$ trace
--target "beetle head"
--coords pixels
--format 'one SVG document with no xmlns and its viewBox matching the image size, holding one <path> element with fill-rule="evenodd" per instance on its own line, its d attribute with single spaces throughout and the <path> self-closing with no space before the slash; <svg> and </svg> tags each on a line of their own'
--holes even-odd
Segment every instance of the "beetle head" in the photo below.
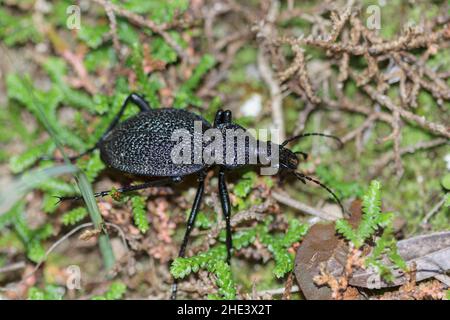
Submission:
<svg viewBox="0 0 450 320">
<path fill-rule="evenodd" d="M 308 176 L 296 170 L 299 163 L 299 159 L 297 154 L 300 154 L 306 159 L 308 155 L 303 152 L 294 152 L 289 149 L 285 147 L 289 142 L 308 136 L 321 136 L 331 138 L 337 140 L 342 147 L 342 142 L 338 137 L 330 135 L 319 133 L 305 133 L 287 139 L 279 146 L 279 150 L 280 168 L 282 170 L 291 172 L 296 178 L 305 184 L 309 181 L 327 190 L 330 195 L 334 198 L 340 207 L 343 214 L 346 212 L 340 200 L 336 194 L 327 186 L 318 180 L 314 178 Z"/>
<path fill-rule="evenodd" d="M 296 170 L 299 164 L 299 159 L 297 155 L 289 149 L 284 147 L 280 145 L 279 148 L 279 158 L 280 162 L 279 164 L 281 169 L 285 169 L 290 171 L 292 170 Z"/>
</svg>

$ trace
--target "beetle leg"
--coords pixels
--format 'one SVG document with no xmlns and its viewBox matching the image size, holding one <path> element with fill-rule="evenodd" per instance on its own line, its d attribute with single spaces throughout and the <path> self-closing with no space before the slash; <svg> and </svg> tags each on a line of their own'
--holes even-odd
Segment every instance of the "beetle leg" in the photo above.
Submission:
<svg viewBox="0 0 450 320">
<path fill-rule="evenodd" d="M 97 148 L 99 144 L 104 138 L 119 122 L 129 102 L 130 102 L 139 107 L 140 111 L 141 112 L 145 112 L 150 111 L 150 107 L 143 97 L 135 93 L 131 93 L 126 99 L 122 105 L 120 110 L 116 116 L 114 118 L 106 131 L 95 145 Z"/>
<path fill-rule="evenodd" d="M 226 237 L 227 257 L 227 261 L 230 265 L 232 246 L 231 222 L 231 210 L 230 201 L 227 189 L 225 175 L 225 168 L 221 166 L 219 173 L 219 194 L 221 202 L 223 214 L 226 222 Z"/>
<path fill-rule="evenodd" d="M 108 128 L 105 132 L 100 138 L 94 146 L 76 156 L 71 157 L 67 158 L 71 161 L 74 161 L 83 156 L 90 153 L 96 149 L 97 149 L 100 143 L 104 138 L 119 122 L 126 108 L 130 102 L 139 107 L 140 112 L 146 112 L 151 109 L 149 105 L 143 97 L 135 93 L 131 93 L 125 100 L 120 109 L 118 113 L 114 118 Z M 62 161 L 62 158 L 46 157 L 42 157 L 41 160 L 45 160 Z"/>
<path fill-rule="evenodd" d="M 140 190 L 152 187 L 154 187 L 181 181 L 181 177 L 169 177 L 171 178 L 166 178 L 154 181 L 150 181 L 142 184 L 123 187 L 116 189 L 115 192 L 119 193 L 123 193 Z M 84 197 L 80 196 L 69 196 L 61 197 L 57 196 L 59 202 L 69 200 L 80 200 Z M 94 197 L 103 197 L 109 195 L 114 189 L 110 190 L 102 191 L 94 193 Z"/>
<path fill-rule="evenodd" d="M 184 257 L 186 249 L 190 234 L 194 226 L 195 220 L 198 212 L 200 208 L 201 203 L 204 192 L 204 182 L 206 174 L 203 171 L 199 176 L 198 181 L 199 183 L 194 201 L 187 223 L 187 226 L 183 240 L 179 253 L 178 257 Z M 177 291 L 177 281 L 178 280 L 174 279 L 171 292 L 171 299 L 176 299 Z"/>
</svg>

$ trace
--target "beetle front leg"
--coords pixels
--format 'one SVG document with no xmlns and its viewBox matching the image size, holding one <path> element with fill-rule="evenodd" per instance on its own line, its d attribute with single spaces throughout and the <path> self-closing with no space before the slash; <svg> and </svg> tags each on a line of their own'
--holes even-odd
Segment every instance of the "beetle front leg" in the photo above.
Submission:
<svg viewBox="0 0 450 320">
<path fill-rule="evenodd" d="M 140 112 L 146 112 L 150 111 L 150 107 L 146 100 L 141 96 L 135 93 L 131 93 L 125 100 L 121 107 L 121 108 L 118 113 L 114 118 L 106 131 L 99 140 L 96 144 L 96 147 L 104 138 L 119 122 L 126 108 L 130 102 L 137 106 L 140 110 Z"/>
<path fill-rule="evenodd" d="M 179 253 L 178 257 L 184 257 L 190 234 L 194 226 L 196 217 L 201 205 L 202 198 L 204 193 L 204 182 L 206 174 L 203 171 L 199 176 L 198 181 L 199 183 L 194 201 L 187 223 L 187 226 L 183 240 Z M 176 299 L 177 291 L 177 281 L 178 280 L 174 279 L 171 292 L 171 298 L 172 300 Z"/>
<path fill-rule="evenodd" d="M 222 207 L 222 211 L 225 219 L 226 225 L 226 237 L 227 257 L 227 261 L 230 265 L 232 246 L 231 222 L 231 208 L 229 196 L 227 189 L 226 181 L 225 176 L 225 168 L 220 166 L 219 177 L 219 194 Z"/>
<path fill-rule="evenodd" d="M 137 106 L 140 110 L 140 112 L 147 112 L 151 109 L 149 105 L 143 97 L 135 93 L 131 93 L 125 100 L 122 105 L 118 113 L 113 119 L 107 129 L 100 138 L 95 144 L 94 146 L 81 153 L 76 156 L 71 157 L 67 158 L 71 161 L 74 161 L 78 159 L 83 156 L 92 152 L 99 147 L 99 145 L 107 134 L 117 126 L 127 106 L 131 103 Z M 47 160 L 60 161 L 65 160 L 61 158 L 49 157 L 42 157 L 41 160 Z"/>
</svg>

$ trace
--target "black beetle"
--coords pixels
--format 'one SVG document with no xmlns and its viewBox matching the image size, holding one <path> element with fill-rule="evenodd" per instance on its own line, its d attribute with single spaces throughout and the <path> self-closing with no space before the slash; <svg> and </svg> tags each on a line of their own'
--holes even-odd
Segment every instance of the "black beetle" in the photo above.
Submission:
<svg viewBox="0 0 450 320">
<path fill-rule="evenodd" d="M 184 110 L 167 108 L 159 109 L 152 109 L 142 96 L 134 93 L 129 95 L 104 134 L 94 146 L 76 157 L 70 158 L 74 160 L 98 148 L 105 165 L 123 172 L 142 176 L 163 178 L 158 180 L 147 182 L 143 184 L 120 188 L 117 192 L 127 192 L 180 181 L 187 175 L 198 174 L 198 186 L 194 202 L 187 223 L 187 227 L 179 253 L 179 257 L 184 257 L 189 235 L 194 225 L 195 219 L 200 207 L 204 189 L 204 180 L 208 169 L 215 165 L 219 166 L 218 182 L 220 199 L 224 217 L 226 222 L 226 234 L 227 262 L 230 263 L 232 244 L 232 239 L 230 223 L 231 210 L 225 175 L 227 170 L 250 164 L 263 165 L 262 161 L 255 163 L 249 161 L 252 153 L 260 159 L 265 159 L 264 165 L 275 156 L 275 150 L 278 157 L 277 168 L 282 172 L 291 172 L 304 183 L 308 180 L 321 186 L 331 193 L 344 212 L 343 207 L 336 195 L 326 186 L 318 181 L 297 171 L 299 160 L 296 154 L 285 147 L 289 142 L 302 137 L 314 135 L 323 136 L 341 141 L 334 136 L 318 133 L 305 133 L 288 139 L 280 145 L 268 142 L 268 147 L 263 150 L 260 145 L 267 144 L 247 136 L 244 145 L 239 146 L 234 137 L 231 146 L 225 143 L 227 134 L 232 130 L 240 130 L 245 133 L 246 129 L 232 122 L 232 112 L 219 110 L 216 114 L 213 125 L 209 124 L 203 117 Z M 196 161 L 191 157 L 187 163 L 181 163 L 173 160 L 173 150 L 177 143 L 173 138 L 173 133 L 178 129 L 194 136 L 190 146 L 203 152 L 209 144 L 202 139 L 195 139 L 195 122 L 201 123 L 203 133 L 212 128 L 217 129 L 223 139 L 223 157 L 221 162 L 216 161 L 219 157 L 212 151 L 213 161 Z M 120 123 L 118 123 L 129 101 L 139 107 L 140 112 L 136 115 Z M 171 297 L 176 298 L 177 284 L 174 280 Z M 106 196 L 110 191 L 95 192 L 95 196 Z M 236 156 L 227 161 L 226 155 L 231 151 Z M 61 200 L 74 199 L 80 199 L 80 197 L 62 197 Z M 255 148 L 251 148 L 251 140 L 257 143 Z M 242 155 L 243 162 L 238 162 L 238 154 Z M 306 158 L 308 154 L 301 152 L 297 152 Z"/>
</svg>

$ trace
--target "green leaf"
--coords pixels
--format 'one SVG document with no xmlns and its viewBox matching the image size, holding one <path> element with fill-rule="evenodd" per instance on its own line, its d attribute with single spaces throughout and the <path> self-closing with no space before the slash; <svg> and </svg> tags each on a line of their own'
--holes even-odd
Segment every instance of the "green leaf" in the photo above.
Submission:
<svg viewBox="0 0 450 320">
<path fill-rule="evenodd" d="M 269 234 L 268 226 L 273 219 L 270 217 L 265 220 L 264 225 L 259 225 L 255 228 L 237 232 L 233 236 L 233 247 L 238 250 L 251 245 L 255 240 L 257 236 L 273 255 L 275 262 L 275 266 L 274 273 L 277 277 L 281 277 L 292 270 L 294 262 L 294 256 L 287 251 L 296 242 L 300 241 L 302 237 L 307 232 L 308 226 L 295 219 L 289 220 L 289 227 L 284 235 L 273 235 Z M 211 248 L 207 251 L 188 258 L 184 257 L 175 259 L 170 268 L 171 274 L 176 278 L 183 278 L 193 272 L 197 272 L 201 269 L 205 269 L 212 273 L 216 276 L 216 284 L 218 288 L 219 295 L 212 295 L 208 298 L 221 299 L 234 299 L 236 294 L 235 284 L 232 278 L 231 271 L 228 265 L 225 261 L 227 253 L 225 244 L 220 244 Z M 224 241 L 225 236 L 222 232 L 219 237 L 219 241 Z"/>
<path fill-rule="evenodd" d="M 380 194 L 381 185 L 378 181 L 374 180 L 375 181 L 372 181 L 367 193 L 364 195 L 363 200 L 363 210 L 365 214 L 365 218 L 366 217 L 371 219 L 379 215 L 381 211 L 381 192 Z"/>
<path fill-rule="evenodd" d="M 53 285 L 46 285 L 44 289 L 45 290 L 42 290 L 36 287 L 31 287 L 28 291 L 28 299 L 31 300 L 62 300 L 65 293 L 65 292 L 64 288 L 59 286 Z"/>
<path fill-rule="evenodd" d="M 258 177 L 256 173 L 252 171 L 248 171 L 250 172 L 245 173 L 236 185 L 233 191 L 234 194 L 239 197 L 244 198 L 249 194 L 254 187 Z"/>
<path fill-rule="evenodd" d="M 148 100 L 151 107 L 153 108 L 157 108 L 161 105 L 158 97 L 158 92 L 160 85 L 158 81 L 154 80 L 149 80 L 147 75 L 144 71 L 142 62 L 143 60 L 142 46 L 138 43 L 134 43 L 133 50 L 131 58 L 132 65 L 137 77 L 137 81 L 139 86 L 138 91 L 143 93 Z"/>
<path fill-rule="evenodd" d="M 33 287 L 29 289 L 28 294 L 28 299 L 31 300 L 45 300 L 45 295 L 44 291 L 39 289 L 35 287 Z"/>
<path fill-rule="evenodd" d="M 27 255 L 30 260 L 37 263 L 44 259 L 45 255 L 45 250 L 42 244 L 39 240 L 35 239 L 33 239 L 28 243 L 26 244 L 27 248 Z"/>
<path fill-rule="evenodd" d="M 309 226 L 301 224 L 295 220 L 289 220 L 289 227 L 284 236 L 278 237 L 270 234 L 268 229 L 271 219 L 267 218 L 263 226 L 258 226 L 258 236 L 263 245 L 271 252 L 275 261 L 275 267 L 273 271 L 274 275 L 278 278 L 282 277 L 293 269 L 294 261 L 294 256 L 286 250 L 291 247 L 293 243 L 300 241 L 302 237 L 306 234 L 308 227 Z"/>
<path fill-rule="evenodd" d="M 147 218 L 146 203 L 144 197 L 140 196 L 141 195 L 136 195 L 131 198 L 132 209 L 134 221 L 135 224 L 140 231 L 140 232 L 144 234 L 148 231 L 149 227 L 149 223 Z"/>
<path fill-rule="evenodd" d="M 14 229 L 22 242 L 26 246 L 27 254 L 28 258 L 34 262 L 38 263 L 44 258 L 45 254 L 45 250 L 41 242 L 41 241 L 46 239 L 53 234 L 53 229 L 51 225 L 47 224 L 37 229 L 30 229 L 24 216 L 24 207 L 23 203 L 19 203 L 15 208 L 16 211 L 14 216 L 13 223 Z"/>
<path fill-rule="evenodd" d="M 189 5 L 189 0 L 170 0 L 166 1 L 152 1 L 153 6 L 150 12 L 152 20 L 156 21 L 157 23 L 168 22 L 172 21 L 176 13 L 182 13 L 188 9 Z"/>
<path fill-rule="evenodd" d="M 42 37 L 35 25 L 34 26 L 32 15 L 10 15 L 7 11 L 0 7 L 0 39 L 3 39 L 3 43 L 10 47 L 27 43 L 29 41 L 36 43 L 41 41 Z"/>
<path fill-rule="evenodd" d="M 194 95 L 194 91 L 199 85 L 204 75 L 215 65 L 216 61 L 212 55 L 206 54 L 201 59 L 199 63 L 196 67 L 191 77 L 184 82 L 175 95 L 174 108 L 184 108 L 191 104 L 197 106 L 201 105 L 201 100 Z"/>
<path fill-rule="evenodd" d="M 159 24 L 165 22 L 170 22 L 174 17 L 176 13 L 182 14 L 188 8 L 189 4 L 189 0 L 178 0 L 156 1 L 129 0 L 125 2 L 118 0 L 114 0 L 113 2 L 130 11 L 141 14 L 146 14 L 150 15 L 150 19 L 155 22 Z"/>
<path fill-rule="evenodd" d="M 99 296 L 95 296 L 91 299 L 93 300 L 117 300 L 122 299 L 125 293 L 127 288 L 125 284 L 119 281 L 115 281 L 117 282 L 113 282 L 108 290 L 105 294 Z"/>
<path fill-rule="evenodd" d="M 28 89 L 24 83 L 24 81 L 29 81 L 29 78 L 25 80 L 21 78 L 16 74 L 8 74 L 6 79 L 7 91 L 8 97 L 11 99 L 15 99 L 23 104 L 29 108 L 31 112 L 35 113 L 36 110 L 33 104 L 33 100 Z"/>
<path fill-rule="evenodd" d="M 282 246 L 286 248 L 290 248 L 294 243 L 299 242 L 302 238 L 307 232 L 309 228 L 310 227 L 306 224 L 302 224 L 299 220 L 295 219 L 291 219 L 289 222 L 289 226 L 287 231 L 284 237 L 282 238 L 280 242 Z"/>
<path fill-rule="evenodd" d="M 182 91 L 191 91 L 197 88 L 201 81 L 203 76 L 215 65 L 216 61 L 213 55 L 206 54 L 204 55 L 203 55 L 199 63 L 194 70 L 193 74 L 192 75 L 188 80 L 183 83 L 182 87 Z"/>
<path fill-rule="evenodd" d="M 61 94 L 65 103 L 71 106 L 86 109 L 93 114 L 94 111 L 94 104 L 91 98 L 85 93 L 81 91 L 75 90 L 69 87 L 66 83 L 65 77 L 67 76 L 67 65 L 65 61 L 60 58 L 50 57 L 44 62 L 43 67 L 48 73 L 51 79 L 54 86 L 53 89 L 58 90 Z"/>
<path fill-rule="evenodd" d="M 58 196 L 71 195 L 78 193 L 76 188 L 75 188 L 73 184 L 65 182 L 65 181 L 55 178 L 50 178 L 48 179 L 43 181 L 39 183 L 38 188 L 39 189 L 46 192 L 46 193 Z"/>
<path fill-rule="evenodd" d="M 342 219 L 338 219 L 336 222 L 336 230 L 343 235 L 346 239 L 350 241 L 358 248 L 362 245 L 359 238 L 356 233 L 356 232 L 347 220 Z"/>
<path fill-rule="evenodd" d="M 91 158 L 90 156 L 88 160 L 82 159 L 80 159 L 77 163 L 80 168 L 84 171 L 87 177 L 89 182 L 94 182 L 99 173 L 105 168 L 105 164 L 103 162 L 100 157 L 100 154 L 97 149 L 94 153 L 93 151 Z"/>
<path fill-rule="evenodd" d="M 74 225 L 82 220 L 89 215 L 85 207 L 80 207 L 71 210 L 63 215 L 62 218 L 62 223 L 67 226 L 68 225 Z"/>
<path fill-rule="evenodd" d="M 363 198 L 363 202 L 362 209 L 363 213 L 362 218 L 357 230 L 354 230 L 350 224 L 346 220 L 341 219 L 336 222 L 336 230 L 355 245 L 356 248 L 362 247 L 366 240 L 373 236 L 375 232 L 379 227 L 383 227 L 387 225 L 391 222 L 393 215 L 390 213 L 381 214 L 381 184 L 377 181 L 372 181 L 370 186 Z"/>
<path fill-rule="evenodd" d="M 103 38 L 108 31 L 109 31 L 109 27 L 106 25 L 102 25 L 96 24 L 95 26 L 91 26 L 84 24 L 83 24 L 78 32 L 78 38 L 88 45 L 90 48 L 95 49 L 99 47 L 102 44 Z"/>
<path fill-rule="evenodd" d="M 23 204 L 17 203 L 15 206 L 10 209 L 6 213 L 0 214 L 0 230 L 14 222 L 19 211 Z"/>
<path fill-rule="evenodd" d="M 32 166 L 38 160 L 45 155 L 51 154 L 55 148 L 54 144 L 50 139 L 44 143 L 40 144 L 30 148 L 26 151 L 20 155 L 14 156 L 10 159 L 10 168 L 13 173 L 19 173 Z"/>
<path fill-rule="evenodd" d="M 156 37 L 152 40 L 151 47 L 151 54 L 154 59 L 163 61 L 167 63 L 171 63 L 175 62 L 178 58 L 177 53 L 173 48 L 166 43 L 162 37 Z M 176 34 L 176 40 L 178 37 L 178 41 L 181 41 L 179 34 Z"/>
<path fill-rule="evenodd" d="M 139 42 L 139 35 L 137 31 L 134 26 L 133 26 L 129 23 L 128 22 L 119 20 L 118 23 L 118 34 L 119 40 L 126 44 L 130 46 L 133 46 L 134 44 Z"/>
<path fill-rule="evenodd" d="M 450 190 L 450 173 L 448 173 L 442 178 L 441 183 L 442 185 L 446 190 Z"/>
<path fill-rule="evenodd" d="M 58 118 L 56 112 L 57 107 L 64 97 L 64 95 L 59 86 L 53 86 L 49 91 L 42 91 L 34 88 L 29 77 L 20 77 L 16 74 L 9 74 L 6 79 L 8 95 L 9 99 L 15 99 L 25 106 L 43 125 L 47 124 L 58 136 L 65 144 L 80 149 L 84 148 L 84 144 L 80 138 L 63 127 Z M 61 84 L 63 81 L 61 78 L 60 80 Z"/>
<path fill-rule="evenodd" d="M 198 212 L 195 222 L 195 227 L 200 229 L 204 229 L 204 230 L 208 229 L 212 227 L 213 223 L 210 219 L 204 212 L 200 211 L 201 212 Z M 189 210 L 188 215 L 190 212 Z"/>
<path fill-rule="evenodd" d="M 242 248 L 247 247 L 255 241 L 257 235 L 256 230 L 257 229 L 253 228 L 248 230 L 238 232 L 233 235 L 233 246 L 236 250 L 240 250 Z"/>
<path fill-rule="evenodd" d="M 142 14 L 150 12 L 154 7 L 153 1 L 149 1 L 131 0 L 125 2 L 121 0 L 112 0 L 111 2 L 121 6 L 122 7 L 127 10 L 131 11 L 135 13 Z"/>
<path fill-rule="evenodd" d="M 42 206 L 43 210 L 47 213 L 51 213 L 55 212 L 58 207 L 59 201 L 59 199 L 53 194 L 45 193 L 44 196 Z"/>
<path fill-rule="evenodd" d="M 188 258 L 176 258 L 173 262 L 170 269 L 172 275 L 176 278 L 183 278 L 192 272 L 197 272 L 201 268 L 206 268 L 207 264 L 213 261 L 225 260 L 226 256 L 226 249 L 225 245 L 221 244 L 210 249 L 195 256 Z"/>
<path fill-rule="evenodd" d="M 116 62 L 116 58 L 114 50 L 112 47 L 102 47 L 95 50 L 92 50 L 87 53 L 84 59 L 84 64 L 88 72 L 93 72 L 98 70 L 111 68 Z"/>
<path fill-rule="evenodd" d="M 406 271 L 407 267 L 406 263 L 398 253 L 395 239 L 393 235 L 393 224 L 394 216 L 391 212 L 381 213 L 381 184 L 377 181 L 372 181 L 370 186 L 363 198 L 362 218 L 358 227 L 354 229 L 347 220 L 339 219 L 336 223 L 336 230 L 344 236 L 348 240 L 352 242 L 356 248 L 360 248 L 367 240 L 371 239 L 379 228 L 384 228 L 382 236 L 375 240 L 375 245 L 370 256 L 366 260 L 366 265 L 371 265 L 376 268 L 383 278 L 389 281 L 393 281 L 393 275 L 390 267 L 383 264 L 383 254 L 386 254 L 390 261 L 397 267 Z"/>
<path fill-rule="evenodd" d="M 208 266 L 208 271 L 212 272 L 216 277 L 216 284 L 218 288 L 218 292 L 222 295 L 223 299 L 232 300 L 236 299 L 236 290 L 235 283 L 232 277 L 231 269 L 229 264 L 221 260 L 220 260 Z"/>
</svg>

